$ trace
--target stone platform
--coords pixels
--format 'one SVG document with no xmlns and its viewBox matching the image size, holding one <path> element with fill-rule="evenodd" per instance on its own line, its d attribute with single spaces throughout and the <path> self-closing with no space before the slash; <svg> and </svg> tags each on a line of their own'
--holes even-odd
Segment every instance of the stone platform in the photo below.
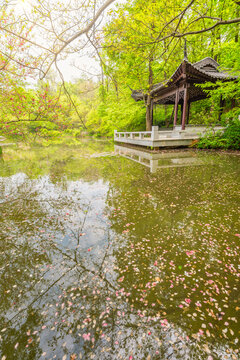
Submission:
<svg viewBox="0 0 240 360">
<path fill-rule="evenodd" d="M 153 126 L 152 131 L 132 132 L 122 132 L 114 131 L 114 141 L 119 143 L 136 145 L 145 147 L 156 148 L 162 148 L 169 147 L 173 148 L 182 147 L 187 147 L 192 144 L 193 141 L 198 139 L 208 132 L 224 131 L 224 127 L 218 126 L 212 127 L 210 128 L 206 126 L 187 126 L 185 130 L 181 130 L 181 126 L 177 126 L 172 130 L 160 131 L 158 126 Z"/>
</svg>

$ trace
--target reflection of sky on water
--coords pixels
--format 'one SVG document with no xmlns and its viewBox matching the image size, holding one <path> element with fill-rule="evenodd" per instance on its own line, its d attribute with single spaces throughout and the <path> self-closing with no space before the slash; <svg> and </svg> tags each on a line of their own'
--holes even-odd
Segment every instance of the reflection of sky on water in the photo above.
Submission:
<svg viewBox="0 0 240 360">
<path fill-rule="evenodd" d="M 238 322 L 236 312 L 239 290 L 237 263 L 239 256 L 236 233 L 239 221 L 236 204 L 237 186 L 237 159 L 229 157 L 218 157 L 188 152 L 160 154 L 159 161 L 166 166 L 170 158 L 172 163 L 195 163 L 198 159 L 202 166 L 165 168 L 151 175 L 146 167 L 122 157 L 91 157 L 79 160 L 69 158 L 70 149 L 67 154 L 68 161 L 55 162 L 50 156 L 42 171 L 46 174 L 31 177 L 31 159 L 25 170 L 14 161 L 5 164 L 11 176 L 0 177 L 0 235 L 1 239 L 0 286 L 1 333 L 0 351 L 9 358 L 49 359 L 76 356 L 85 359 L 148 359 L 207 359 L 207 357 L 232 359 L 238 346 L 236 341 Z M 11 175 L 12 164 L 17 172 Z"/>
</svg>

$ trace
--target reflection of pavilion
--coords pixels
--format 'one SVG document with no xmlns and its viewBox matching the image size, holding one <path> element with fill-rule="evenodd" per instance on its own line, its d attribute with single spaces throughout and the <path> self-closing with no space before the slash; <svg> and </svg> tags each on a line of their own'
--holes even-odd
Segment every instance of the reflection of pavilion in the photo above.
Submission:
<svg viewBox="0 0 240 360">
<path fill-rule="evenodd" d="M 203 162 L 199 158 L 193 157 L 193 153 L 188 151 L 187 152 L 157 153 L 156 154 L 152 153 L 145 152 L 137 149 L 129 148 L 123 146 L 115 145 L 115 153 L 119 155 L 123 156 L 128 159 L 132 160 L 149 168 L 151 173 L 157 172 L 157 169 L 164 168 L 195 166 L 203 165 Z"/>
</svg>

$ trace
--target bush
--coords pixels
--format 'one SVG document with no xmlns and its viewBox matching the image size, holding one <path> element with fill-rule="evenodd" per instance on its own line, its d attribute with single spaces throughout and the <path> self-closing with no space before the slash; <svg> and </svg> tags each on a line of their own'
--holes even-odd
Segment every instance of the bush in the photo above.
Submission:
<svg viewBox="0 0 240 360">
<path fill-rule="evenodd" d="M 234 120 L 227 126 L 225 131 L 223 132 L 225 133 L 218 132 L 215 134 L 209 134 L 200 139 L 198 143 L 197 142 L 197 147 L 201 149 L 211 148 L 216 149 L 229 149 L 240 150 L 240 120 Z"/>
</svg>

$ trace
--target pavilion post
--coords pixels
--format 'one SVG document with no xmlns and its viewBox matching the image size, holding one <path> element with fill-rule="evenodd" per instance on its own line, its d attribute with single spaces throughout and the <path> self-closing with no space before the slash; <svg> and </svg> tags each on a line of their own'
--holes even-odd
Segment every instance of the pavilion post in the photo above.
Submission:
<svg viewBox="0 0 240 360">
<path fill-rule="evenodd" d="M 183 102 L 181 102 L 181 123 L 182 125 L 183 112 Z"/>
<path fill-rule="evenodd" d="M 151 130 L 153 123 L 153 101 L 150 96 L 150 93 L 147 98 L 146 111 L 146 131 L 151 131 Z"/>
<path fill-rule="evenodd" d="M 173 123 L 174 127 L 175 127 L 177 123 L 178 111 L 179 94 L 179 89 L 177 89 L 175 99 L 174 115 L 174 125 Z"/>
<path fill-rule="evenodd" d="M 190 104 L 192 103 L 188 100 L 190 99 L 188 99 L 187 115 L 187 119 L 186 123 L 189 124 L 190 108 Z"/>
<path fill-rule="evenodd" d="M 185 130 L 186 117 L 187 113 L 188 101 L 188 90 L 187 83 L 184 91 L 184 94 L 183 106 L 182 119 L 182 130 Z"/>
</svg>

